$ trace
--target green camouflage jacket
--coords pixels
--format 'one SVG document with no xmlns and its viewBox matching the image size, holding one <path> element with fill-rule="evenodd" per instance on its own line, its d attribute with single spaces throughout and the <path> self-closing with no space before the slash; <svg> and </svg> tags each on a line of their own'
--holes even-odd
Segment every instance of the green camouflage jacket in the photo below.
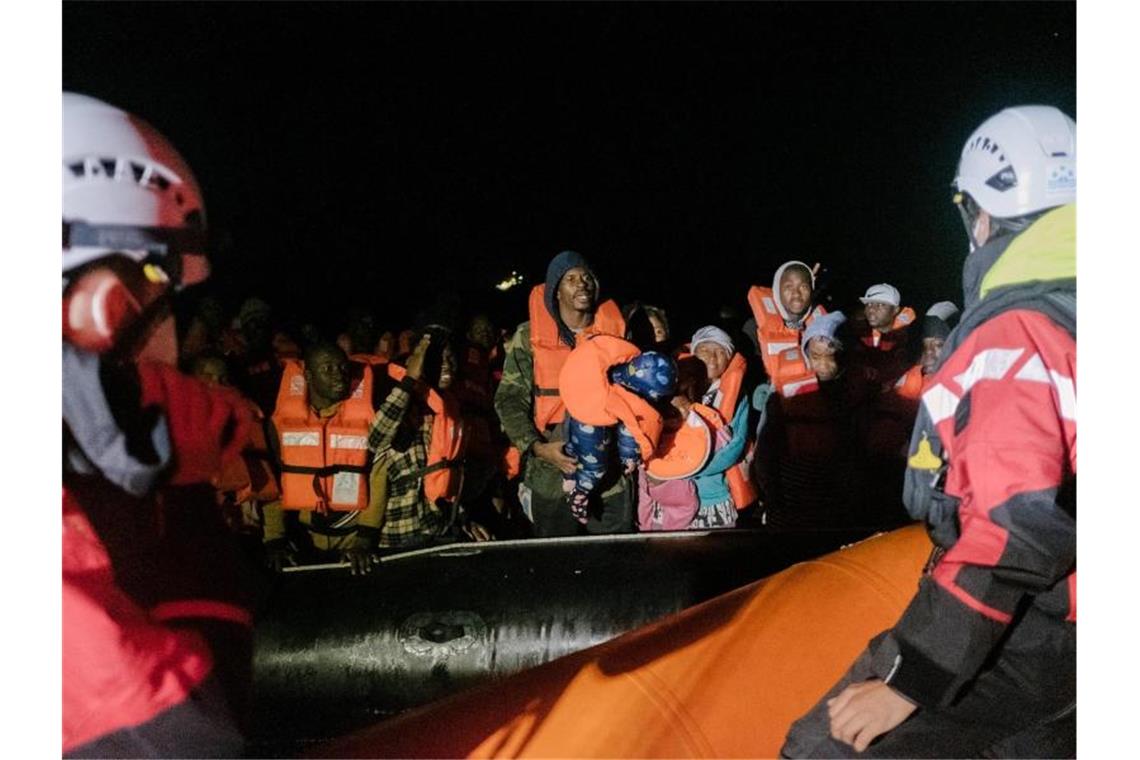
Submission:
<svg viewBox="0 0 1140 760">
<path fill-rule="evenodd" d="M 546 440 L 546 436 L 536 428 L 534 421 L 533 395 L 534 383 L 533 367 L 534 358 L 530 340 L 530 322 L 521 323 L 506 348 L 502 377 L 494 399 L 494 406 L 504 432 L 518 450 L 525 453 L 534 442 Z"/>
</svg>

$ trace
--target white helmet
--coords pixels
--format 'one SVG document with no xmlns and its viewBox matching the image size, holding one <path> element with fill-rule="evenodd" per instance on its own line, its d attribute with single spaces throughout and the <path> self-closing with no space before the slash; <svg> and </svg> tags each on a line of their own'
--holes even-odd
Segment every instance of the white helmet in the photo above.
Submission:
<svg viewBox="0 0 1140 760">
<path fill-rule="evenodd" d="M 1074 120 L 1056 108 L 1049 106 L 1030 105 L 1008 108 L 989 118 L 970 136 L 963 149 L 954 182 L 957 192 L 967 195 L 994 219 L 1013 219 L 1076 201 L 1076 126 Z"/>
<path fill-rule="evenodd" d="M 151 280 L 167 277 L 177 286 L 203 281 L 210 271 L 205 255 L 205 210 L 199 187 L 187 164 L 165 138 L 144 121 L 93 97 L 63 92 L 63 269 L 64 275 L 88 263 L 111 256 L 125 256 L 142 266 Z"/>
</svg>

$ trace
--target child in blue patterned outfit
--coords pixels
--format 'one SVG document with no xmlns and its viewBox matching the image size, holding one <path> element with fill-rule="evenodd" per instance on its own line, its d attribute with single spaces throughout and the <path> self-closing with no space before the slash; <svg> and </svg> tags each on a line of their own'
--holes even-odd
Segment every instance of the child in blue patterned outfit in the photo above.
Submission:
<svg viewBox="0 0 1140 760">
<path fill-rule="evenodd" d="M 583 524 L 587 522 L 589 496 L 606 473 L 611 449 L 616 437 L 618 457 L 625 473 L 632 473 L 641 462 L 640 452 L 636 441 L 624 424 L 604 426 L 584 424 L 567 414 L 565 453 L 578 461 L 574 474 L 564 476 L 563 486 L 569 495 L 570 508 L 576 519 Z M 610 382 L 624 387 L 647 401 L 659 402 L 673 395 L 677 377 L 676 364 L 667 356 L 650 350 L 637 356 L 627 362 L 613 366 L 607 371 Z"/>
</svg>

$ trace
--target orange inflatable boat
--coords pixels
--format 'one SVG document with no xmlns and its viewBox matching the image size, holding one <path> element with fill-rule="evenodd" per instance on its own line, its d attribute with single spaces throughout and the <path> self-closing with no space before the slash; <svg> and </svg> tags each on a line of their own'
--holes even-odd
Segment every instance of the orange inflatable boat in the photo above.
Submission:
<svg viewBox="0 0 1140 760">
<path fill-rule="evenodd" d="M 790 724 L 808 710 L 838 679 L 874 635 L 895 623 L 912 597 L 931 547 L 922 526 L 912 525 L 804 563 L 606 643 L 411 712 L 320 748 L 314 757 L 776 757 Z"/>
</svg>

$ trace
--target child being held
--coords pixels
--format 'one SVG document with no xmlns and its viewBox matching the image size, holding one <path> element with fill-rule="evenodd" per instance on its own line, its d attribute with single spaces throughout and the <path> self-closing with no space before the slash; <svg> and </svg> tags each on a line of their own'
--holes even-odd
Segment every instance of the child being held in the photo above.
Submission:
<svg viewBox="0 0 1140 760">
<path fill-rule="evenodd" d="M 564 446 L 565 453 L 577 460 L 577 467 L 572 475 L 564 475 L 563 486 L 568 495 L 569 506 L 576 519 L 583 524 L 587 522 L 590 496 L 607 473 L 615 441 L 618 458 L 625 474 L 635 472 L 642 460 L 641 451 L 636 438 L 623 421 L 613 425 L 595 425 L 581 422 L 568 412 L 566 424 L 567 440 Z M 676 382 L 676 366 L 672 359 L 657 352 L 649 351 L 608 368 L 606 374 L 610 383 L 624 388 L 651 403 L 661 402 L 672 396 Z"/>
</svg>

